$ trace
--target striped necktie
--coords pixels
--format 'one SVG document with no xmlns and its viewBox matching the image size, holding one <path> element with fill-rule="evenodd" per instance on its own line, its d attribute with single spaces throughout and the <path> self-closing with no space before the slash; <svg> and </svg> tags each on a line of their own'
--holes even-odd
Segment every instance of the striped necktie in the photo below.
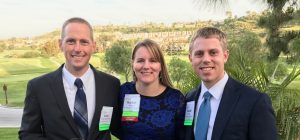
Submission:
<svg viewBox="0 0 300 140">
<path fill-rule="evenodd" d="M 207 91 L 208 92 L 205 92 L 203 96 L 204 98 L 203 102 L 202 102 L 198 112 L 196 128 L 195 136 L 195 140 L 207 140 L 207 135 L 209 123 L 211 110 L 210 99 L 212 95 Z"/>
<path fill-rule="evenodd" d="M 81 79 L 77 78 L 74 84 L 76 85 L 77 89 L 74 106 L 74 112 L 73 117 L 76 124 L 78 128 L 82 138 L 83 138 L 86 140 L 88 135 L 88 121 L 87 104 L 86 97 L 85 93 L 83 89 L 83 83 Z"/>
</svg>

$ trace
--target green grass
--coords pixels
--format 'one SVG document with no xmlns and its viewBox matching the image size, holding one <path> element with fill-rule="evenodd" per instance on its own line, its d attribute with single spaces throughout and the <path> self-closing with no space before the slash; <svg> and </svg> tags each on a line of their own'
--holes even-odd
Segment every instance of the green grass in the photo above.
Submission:
<svg viewBox="0 0 300 140">
<path fill-rule="evenodd" d="M 18 134 L 19 128 L 0 128 L 0 140 L 18 140 Z"/>
<path fill-rule="evenodd" d="M 60 54 L 56 57 L 42 58 L 44 57 L 30 58 L 8 58 L 4 57 L 10 54 L 9 51 L 5 51 L 0 54 L 0 104 L 5 104 L 5 99 L 4 92 L 1 87 L 5 84 L 7 85 L 8 101 L 8 106 L 18 107 L 22 107 L 24 101 L 26 89 L 27 84 L 29 80 L 57 69 L 60 65 L 64 63 L 65 59 L 63 55 L 64 54 Z M 95 67 L 100 70 L 107 72 L 104 66 L 103 59 L 104 55 L 103 53 L 99 54 L 94 54 L 91 58 L 90 63 Z M 16 50 L 12 53 L 23 53 L 27 50 Z M 125 80 L 124 76 L 119 76 L 122 81 L 126 81 Z"/>
<path fill-rule="evenodd" d="M 25 96 L 25 92 L 24 91 L 26 90 L 25 86 L 26 88 L 27 81 L 18 81 L 14 82 L 8 82 L 6 83 L 8 88 L 7 92 L 8 100 L 8 105 L 6 106 L 22 107 L 23 105 L 24 100 Z M 4 94 L 1 94 L 0 103 L 3 104 L 5 103 L 5 98 Z M 3 91 L 0 92 L 3 93 Z"/>
<path fill-rule="evenodd" d="M 289 84 L 287 88 L 291 89 L 295 89 L 299 91 L 300 91 L 300 76 L 298 76 L 294 81 Z M 295 101 L 299 101 L 297 102 L 300 103 L 300 92 L 296 92 L 295 95 L 294 99 L 295 97 L 295 99 L 299 99 Z"/>
<path fill-rule="evenodd" d="M 18 140 L 18 134 L 19 128 L 0 128 L 0 140 Z M 112 140 L 119 140 L 113 136 L 112 135 Z"/>
<path fill-rule="evenodd" d="M 295 89 L 299 89 L 300 91 L 300 76 L 299 76 L 292 82 L 290 82 L 292 83 L 288 85 L 288 88 Z"/>
<path fill-rule="evenodd" d="M 54 70 L 56 66 L 50 59 L 46 58 L 0 58 L 0 89 L 1 87 L 0 94 L 0 104 L 5 104 L 5 100 L 4 91 L 3 92 L 2 87 L 5 83 L 7 85 L 8 103 L 7 107 L 8 106 L 18 106 L 22 108 L 25 95 L 26 87 L 28 80 Z"/>
</svg>

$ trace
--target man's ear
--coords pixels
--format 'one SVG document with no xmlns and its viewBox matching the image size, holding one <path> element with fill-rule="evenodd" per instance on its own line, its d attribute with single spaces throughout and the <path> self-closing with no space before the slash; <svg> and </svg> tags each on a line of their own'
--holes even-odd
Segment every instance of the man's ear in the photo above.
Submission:
<svg viewBox="0 0 300 140">
<path fill-rule="evenodd" d="M 59 39 L 58 42 L 60 50 L 63 51 L 62 44 L 62 39 Z"/>
<path fill-rule="evenodd" d="M 189 61 L 192 62 L 192 56 L 189 52 L 188 58 L 189 56 Z"/>
<path fill-rule="evenodd" d="M 229 56 L 229 50 L 225 50 L 227 51 L 224 51 L 224 62 L 225 64 L 228 60 Z"/>
<path fill-rule="evenodd" d="M 93 46 L 92 44 L 93 52 L 94 54 L 96 51 L 96 43 L 97 42 L 93 41 Z"/>
</svg>

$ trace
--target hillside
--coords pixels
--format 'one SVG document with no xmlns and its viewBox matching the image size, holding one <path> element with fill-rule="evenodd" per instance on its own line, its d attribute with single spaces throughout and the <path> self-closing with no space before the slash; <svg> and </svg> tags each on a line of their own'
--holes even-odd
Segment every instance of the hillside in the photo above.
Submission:
<svg viewBox="0 0 300 140">
<path fill-rule="evenodd" d="M 259 27 L 255 24 L 261 15 L 254 12 L 248 12 L 247 16 L 237 18 L 230 15 L 223 21 L 209 21 L 181 22 L 172 23 L 171 25 L 167 25 L 162 23 L 154 23 L 150 22 L 137 25 L 98 25 L 94 26 L 94 32 L 95 40 L 97 44 L 98 51 L 102 51 L 111 46 L 112 43 L 118 40 L 138 40 L 146 38 L 150 38 L 158 42 L 161 46 L 163 50 L 178 49 L 186 49 L 188 45 L 189 39 L 193 33 L 195 31 L 199 28 L 207 26 L 213 26 L 221 29 L 228 34 L 232 33 L 233 29 L 235 32 L 233 33 L 237 34 L 241 31 L 247 30 L 254 32 L 262 37 L 267 32 L 262 28 Z M 0 48 L 5 49 L 31 49 L 40 50 L 48 44 L 57 44 L 57 41 L 60 37 L 60 30 L 56 30 L 43 35 L 30 38 L 13 38 L 5 40 L 0 40 Z M 292 21 L 283 28 L 281 29 L 286 31 L 293 30 L 300 30 L 300 18 Z"/>
</svg>

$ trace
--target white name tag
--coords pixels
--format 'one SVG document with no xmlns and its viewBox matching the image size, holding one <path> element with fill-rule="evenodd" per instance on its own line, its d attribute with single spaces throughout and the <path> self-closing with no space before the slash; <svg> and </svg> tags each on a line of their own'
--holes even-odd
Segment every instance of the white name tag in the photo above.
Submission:
<svg viewBox="0 0 300 140">
<path fill-rule="evenodd" d="M 188 126 L 192 125 L 194 116 L 194 113 L 195 101 L 192 101 L 188 102 L 186 107 L 185 116 L 184 125 Z"/>
<path fill-rule="evenodd" d="M 103 106 L 102 111 L 101 109 L 101 114 L 99 124 L 99 131 L 108 130 L 110 126 L 112 115 L 113 111 L 113 107 Z"/>
<path fill-rule="evenodd" d="M 122 120 L 123 121 L 132 121 L 137 122 L 138 120 L 139 111 L 140 107 L 140 101 L 141 99 L 139 94 L 125 94 L 123 107 Z"/>
</svg>

